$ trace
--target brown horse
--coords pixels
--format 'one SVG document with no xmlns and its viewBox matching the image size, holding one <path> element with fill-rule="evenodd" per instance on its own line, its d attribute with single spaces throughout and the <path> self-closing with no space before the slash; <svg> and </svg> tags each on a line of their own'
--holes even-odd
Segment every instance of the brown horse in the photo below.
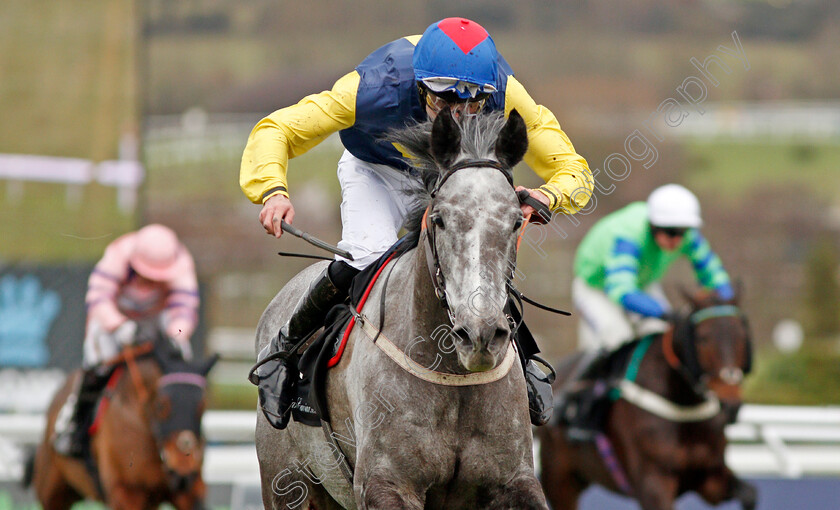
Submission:
<svg viewBox="0 0 840 510">
<path fill-rule="evenodd" d="M 556 423 L 539 429 L 541 469 L 541 480 L 548 499 L 555 509 L 574 509 L 582 492 L 592 483 L 636 499 L 644 510 L 671 510 L 679 495 L 693 491 L 712 504 L 735 499 L 747 510 L 755 509 L 757 494 L 753 487 L 735 476 L 725 463 L 724 452 L 727 442 L 723 428 L 734 420 L 741 403 L 740 384 L 751 365 L 751 342 L 747 320 L 737 307 L 737 299 L 724 303 L 712 293 L 701 293 L 694 297 L 686 296 L 691 304 L 691 313 L 675 321 L 668 332 L 639 340 L 626 349 L 619 381 L 608 382 L 612 403 L 606 411 L 602 434 L 598 434 L 595 441 L 577 442 L 568 440 L 566 423 Z M 582 355 L 578 354 L 566 359 L 559 370 L 555 390 L 565 389 Z"/>
<path fill-rule="evenodd" d="M 48 410 L 46 431 L 35 455 L 31 479 L 38 499 L 45 510 L 67 509 L 80 499 L 98 500 L 115 509 L 138 509 L 157 508 L 160 503 L 168 501 L 179 510 L 202 508 L 206 488 L 201 476 L 204 442 L 200 429 L 205 399 L 205 377 L 216 360 L 217 355 L 195 364 L 186 362 L 163 339 L 126 348 L 110 362 L 113 372 L 99 405 L 90 444 L 90 455 L 83 460 L 57 455 L 51 444 L 56 417 L 63 403 L 81 375 L 81 370 L 72 373 L 54 398 Z"/>
</svg>

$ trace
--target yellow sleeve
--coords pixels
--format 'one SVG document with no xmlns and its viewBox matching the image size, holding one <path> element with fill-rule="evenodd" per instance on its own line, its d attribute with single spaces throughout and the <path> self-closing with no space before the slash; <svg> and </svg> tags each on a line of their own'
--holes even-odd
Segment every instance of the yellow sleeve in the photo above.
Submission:
<svg viewBox="0 0 840 510">
<path fill-rule="evenodd" d="M 549 197 L 551 210 L 569 214 L 577 212 L 585 206 L 592 194 L 594 182 L 585 159 L 576 153 L 572 144 L 561 128 L 555 116 L 550 110 L 534 101 L 516 78 L 508 76 L 505 99 L 505 117 L 515 108 L 527 124 L 529 148 L 523 160 L 547 183 L 538 188 Z"/>
<path fill-rule="evenodd" d="M 261 120 L 252 130 L 242 157 L 240 172 L 240 187 L 250 201 L 260 204 L 277 193 L 289 196 L 286 176 L 289 159 L 305 153 L 335 132 L 352 126 L 355 121 L 356 96 L 360 77 L 355 70 L 338 80 L 331 90 L 307 96 L 296 104 L 276 111 Z"/>
</svg>

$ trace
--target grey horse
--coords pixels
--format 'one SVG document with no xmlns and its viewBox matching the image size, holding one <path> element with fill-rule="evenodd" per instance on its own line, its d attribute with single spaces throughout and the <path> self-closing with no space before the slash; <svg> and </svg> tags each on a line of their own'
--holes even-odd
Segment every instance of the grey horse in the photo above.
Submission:
<svg viewBox="0 0 840 510">
<path fill-rule="evenodd" d="M 419 236 L 419 245 L 392 261 L 383 271 L 362 310 L 365 327 L 354 326 L 341 361 L 327 375 L 327 395 L 335 443 L 327 441 L 322 429 L 293 422 L 284 430 L 275 430 L 258 411 L 256 440 L 265 508 L 335 509 L 548 509 L 533 467 L 532 440 L 525 381 L 521 365 L 512 358 L 511 325 L 503 309 L 507 296 L 507 281 L 515 260 L 517 236 L 523 218 L 511 183 L 513 166 L 521 160 L 527 148 L 526 126 L 514 110 L 506 121 L 501 114 L 480 116 L 456 122 L 446 110 L 432 123 L 420 124 L 391 135 L 410 155 L 426 186 L 420 200 L 424 206 L 407 225 L 411 235 Z M 324 269 L 325 261 L 301 271 L 274 297 L 259 321 L 256 343 L 257 353 L 275 335 L 312 279 Z M 339 467 L 342 453 L 353 468 L 352 485 Z M 393 356 L 380 347 L 384 342 L 396 347 L 400 355 Z M 437 258 L 439 274 L 430 265 L 430 258 Z M 479 379 L 494 372 L 495 378 Z"/>
</svg>

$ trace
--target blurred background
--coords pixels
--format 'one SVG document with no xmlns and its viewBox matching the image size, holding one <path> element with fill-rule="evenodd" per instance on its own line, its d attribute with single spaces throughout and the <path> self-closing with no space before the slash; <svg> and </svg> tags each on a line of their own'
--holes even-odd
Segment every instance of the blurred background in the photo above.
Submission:
<svg viewBox="0 0 840 510">
<path fill-rule="evenodd" d="M 3 0 L 0 9 L 0 379 L 0 411 L 33 410 L 45 405 L 63 372 L 80 364 L 85 278 L 109 241 L 148 222 L 161 222 L 175 229 L 194 255 L 202 284 L 202 327 L 194 340 L 201 350 L 221 352 L 226 360 L 214 369 L 211 408 L 254 410 L 256 393 L 245 379 L 252 355 L 254 327 L 270 299 L 307 261 L 278 257 L 277 250 L 314 252 L 313 248 L 287 235 L 280 241 L 265 235 L 257 219 L 260 207 L 247 201 L 238 186 L 239 161 L 251 127 L 264 115 L 329 87 L 378 46 L 402 36 L 421 33 L 430 23 L 447 16 L 465 16 L 483 24 L 534 99 L 552 110 L 603 186 L 588 212 L 561 223 L 540 247 L 520 252 L 521 288 L 530 298 L 570 310 L 571 263 L 578 243 L 593 222 L 667 182 L 683 183 L 699 195 L 707 225 L 702 229 L 732 277 L 742 282 L 742 305 L 751 322 L 756 344 L 756 370 L 746 383 L 746 402 L 755 404 L 840 405 L 840 401 L 840 129 L 840 3 L 832 0 L 521 0 L 515 3 L 498 0 L 395 2 L 380 0 L 290 2 L 273 0 L 72 0 Z M 290 164 L 289 179 L 297 226 L 333 244 L 340 236 L 339 191 L 335 170 L 341 144 L 335 136 Z M 576 321 L 530 309 L 526 318 L 549 359 L 571 352 L 576 344 Z M 695 286 L 689 265 L 682 262 L 666 281 L 666 291 L 679 303 L 679 286 Z M 517 169 L 517 183 L 533 187 L 539 179 L 525 167 Z M 606 165 L 616 152 L 632 163 L 630 169 Z M 57 297 L 61 307 L 46 306 Z"/>
</svg>

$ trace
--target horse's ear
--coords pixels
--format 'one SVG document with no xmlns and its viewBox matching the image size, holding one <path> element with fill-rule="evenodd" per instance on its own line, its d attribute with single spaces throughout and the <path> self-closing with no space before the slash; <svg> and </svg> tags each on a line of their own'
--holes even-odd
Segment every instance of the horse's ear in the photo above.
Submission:
<svg viewBox="0 0 840 510">
<path fill-rule="evenodd" d="M 450 167 L 460 153 L 461 135 L 459 126 L 451 114 L 449 108 L 444 108 L 438 114 L 433 124 L 431 136 L 431 153 L 440 168 L 444 170 Z"/>
<path fill-rule="evenodd" d="M 220 357 L 219 353 L 214 353 L 213 355 L 206 359 L 201 362 L 198 367 L 197 373 L 206 376 L 213 367 Z"/>
<path fill-rule="evenodd" d="M 500 163 L 511 169 L 522 160 L 527 150 L 528 146 L 527 128 L 524 121 L 519 113 L 514 108 L 510 114 L 496 141 L 495 148 L 495 154 Z"/>
</svg>

